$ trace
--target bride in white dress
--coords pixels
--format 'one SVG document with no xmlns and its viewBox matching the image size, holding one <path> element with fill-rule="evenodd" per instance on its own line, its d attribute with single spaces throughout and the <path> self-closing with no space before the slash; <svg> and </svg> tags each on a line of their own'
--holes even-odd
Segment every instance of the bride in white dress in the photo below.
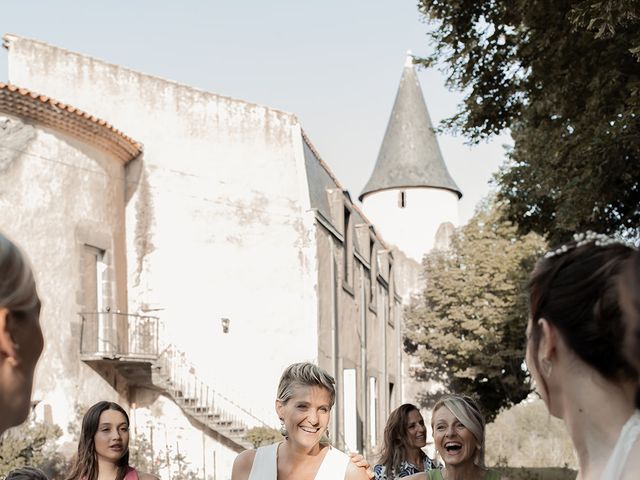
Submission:
<svg viewBox="0 0 640 480">
<path fill-rule="evenodd" d="M 625 263 L 635 253 L 633 249 L 600 236 L 588 235 L 577 236 L 575 241 L 551 252 L 539 261 L 532 275 L 529 286 L 530 319 L 527 329 L 527 365 L 550 414 L 563 420 L 574 445 L 579 465 L 578 480 L 636 480 L 640 478 L 640 413 L 634 399 L 638 384 L 638 374 L 624 356 L 623 346 L 625 330 L 620 307 L 618 282 Z"/>
<path fill-rule="evenodd" d="M 290 366 L 283 373 L 279 384 L 276 402 L 276 410 L 282 425 L 283 441 L 253 450 L 247 450 L 238 455 L 233 465 L 232 480 L 369 480 L 366 470 L 355 465 L 346 454 L 334 448 L 325 442 L 331 411 L 335 398 L 335 381 L 327 372 L 310 363 L 298 363 Z"/>
</svg>

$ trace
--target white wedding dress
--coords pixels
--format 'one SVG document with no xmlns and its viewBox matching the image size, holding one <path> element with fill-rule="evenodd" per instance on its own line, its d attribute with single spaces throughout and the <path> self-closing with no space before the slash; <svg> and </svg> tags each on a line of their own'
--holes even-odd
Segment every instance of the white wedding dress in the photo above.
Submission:
<svg viewBox="0 0 640 480">
<path fill-rule="evenodd" d="M 636 410 L 623 427 L 602 475 L 600 478 L 608 480 L 618 480 L 622 478 L 622 474 L 624 470 L 630 453 L 636 442 L 640 441 L 640 410 Z"/>
</svg>

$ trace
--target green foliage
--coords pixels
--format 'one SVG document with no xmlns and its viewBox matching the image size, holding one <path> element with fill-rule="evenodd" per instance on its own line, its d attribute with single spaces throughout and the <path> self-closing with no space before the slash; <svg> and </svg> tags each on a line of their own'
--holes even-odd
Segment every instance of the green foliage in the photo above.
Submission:
<svg viewBox="0 0 640 480">
<path fill-rule="evenodd" d="M 138 433 L 130 448 L 130 462 L 137 470 L 153 474 L 158 475 L 161 470 L 169 468 L 172 480 L 198 480 L 201 478 L 196 471 L 192 470 L 190 464 L 179 450 L 179 444 L 176 444 L 175 450 L 170 446 L 165 446 L 165 450 L 161 451 L 155 449 L 152 440 L 153 430 L 150 428 L 148 437 L 145 433 Z"/>
<path fill-rule="evenodd" d="M 281 433 L 277 430 L 273 428 L 264 426 L 258 426 L 250 429 L 245 433 L 244 439 L 248 441 L 256 448 L 265 445 L 271 444 L 276 442 L 282 439 Z"/>
<path fill-rule="evenodd" d="M 473 217 L 467 225 L 456 230 L 450 250 L 432 252 L 425 256 L 423 263 L 426 285 L 421 295 L 413 299 L 406 316 L 405 350 L 420 359 L 422 366 L 413 372 L 418 379 L 438 382 L 448 391 L 473 395 L 479 398 L 489 422 L 503 407 L 521 402 L 531 391 L 527 375 L 523 368 L 527 314 L 526 300 L 523 287 L 536 259 L 545 249 L 545 242 L 535 234 L 518 237 L 515 226 L 500 219 L 501 210 L 489 203 Z M 431 405 L 442 392 L 427 391 L 421 402 L 426 406 Z"/>
<path fill-rule="evenodd" d="M 63 456 L 56 452 L 58 439 L 62 436 L 62 431 L 59 426 L 48 424 L 44 422 L 28 421 L 18 427 L 9 430 L 0 437 L 0 475 L 4 475 L 13 469 L 25 466 L 33 466 L 41 469 L 51 478 L 61 478 L 68 468 Z"/>
<path fill-rule="evenodd" d="M 443 61 L 447 71 L 449 86 L 464 91 L 466 95 L 458 113 L 444 124 L 475 142 L 510 128 L 514 141 L 509 163 L 499 173 L 500 198 L 506 201 L 505 217 L 517 223 L 521 232 L 532 231 L 547 235 L 553 243 L 568 238 L 572 232 L 588 229 L 611 233 L 634 229 L 640 224 L 640 55 L 640 3 L 634 0 L 606 0 L 595 2 L 583 0 L 418 0 L 419 11 L 434 24 L 430 31 L 436 50 L 432 57 L 419 60 L 424 66 Z"/>
<path fill-rule="evenodd" d="M 577 465 L 571 440 L 562 421 L 551 417 L 542 400 L 538 399 L 533 401 L 526 401 L 500 413 L 492 424 L 487 425 L 485 459 L 487 464 L 516 467 L 548 467 L 553 466 L 577 469 Z"/>
</svg>

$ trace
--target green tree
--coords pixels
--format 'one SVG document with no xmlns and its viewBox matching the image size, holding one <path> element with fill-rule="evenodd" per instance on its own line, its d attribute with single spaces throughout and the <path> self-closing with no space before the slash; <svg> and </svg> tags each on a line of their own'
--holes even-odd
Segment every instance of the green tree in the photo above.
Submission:
<svg viewBox="0 0 640 480">
<path fill-rule="evenodd" d="M 436 381 L 446 391 L 473 395 L 479 398 L 489 421 L 504 407 L 518 403 L 530 393 L 531 387 L 523 367 L 527 310 L 524 286 L 535 261 L 545 249 L 545 243 L 540 236 L 532 233 L 519 237 L 514 224 L 500 219 L 501 209 L 492 204 L 487 204 L 478 211 L 466 226 L 457 229 L 453 237 L 450 250 L 436 250 L 426 255 L 423 262 L 426 284 L 422 293 L 414 298 L 407 310 L 404 342 L 406 351 L 418 357 L 422 366 L 413 372 L 419 380 Z M 443 391 L 427 391 L 421 401 L 426 407 L 431 404 Z"/>
<path fill-rule="evenodd" d="M 441 61 L 447 71 L 449 86 L 465 92 L 465 98 L 457 114 L 445 122 L 445 126 L 459 131 L 474 143 L 510 128 L 515 147 L 509 152 L 510 161 L 499 174 L 500 198 L 506 201 L 505 216 L 518 224 L 520 232 L 534 231 L 548 236 L 553 243 L 565 239 L 578 229 L 611 233 L 635 229 L 640 223 L 640 3 L 636 0 L 439 0 L 418 0 L 419 11 L 433 24 L 429 34 L 435 45 L 434 55 L 417 61 L 425 66 Z"/>
<path fill-rule="evenodd" d="M 250 429 L 245 433 L 244 439 L 250 442 L 253 446 L 255 448 L 265 445 L 274 443 L 282 439 L 282 434 L 278 430 L 271 427 L 263 426 L 258 426 Z"/>
<path fill-rule="evenodd" d="M 57 441 L 62 435 L 62 430 L 58 425 L 30 420 L 19 426 L 9 430 L 0 437 L 0 476 L 7 474 L 12 469 L 25 466 L 33 466 L 41 469 L 51 478 L 61 478 L 67 467 L 66 461 L 63 456 L 56 451 L 58 446 Z"/>
</svg>

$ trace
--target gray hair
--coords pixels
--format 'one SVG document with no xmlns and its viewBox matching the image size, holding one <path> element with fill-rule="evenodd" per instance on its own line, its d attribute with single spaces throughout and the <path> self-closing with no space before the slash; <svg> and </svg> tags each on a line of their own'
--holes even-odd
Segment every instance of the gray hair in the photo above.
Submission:
<svg viewBox="0 0 640 480">
<path fill-rule="evenodd" d="M 476 452 L 476 464 L 484 468 L 485 419 L 476 401 L 472 398 L 465 395 L 447 394 L 440 398 L 436 403 L 432 411 L 432 430 L 433 428 L 433 420 L 435 412 L 441 407 L 444 406 L 449 409 L 459 422 L 473 434 L 478 444 Z"/>
<path fill-rule="evenodd" d="M 0 232 L 0 308 L 5 308 L 18 317 L 28 314 L 39 308 L 39 299 L 37 293 L 34 277 L 30 266 L 26 258 L 17 246 Z"/>
<path fill-rule="evenodd" d="M 277 399 L 284 405 L 294 394 L 295 388 L 299 386 L 318 386 L 327 389 L 330 394 L 330 406 L 333 407 L 335 400 L 335 380 L 329 373 L 314 364 L 307 362 L 302 362 L 293 364 L 286 368 L 281 376 L 277 392 Z"/>
</svg>

